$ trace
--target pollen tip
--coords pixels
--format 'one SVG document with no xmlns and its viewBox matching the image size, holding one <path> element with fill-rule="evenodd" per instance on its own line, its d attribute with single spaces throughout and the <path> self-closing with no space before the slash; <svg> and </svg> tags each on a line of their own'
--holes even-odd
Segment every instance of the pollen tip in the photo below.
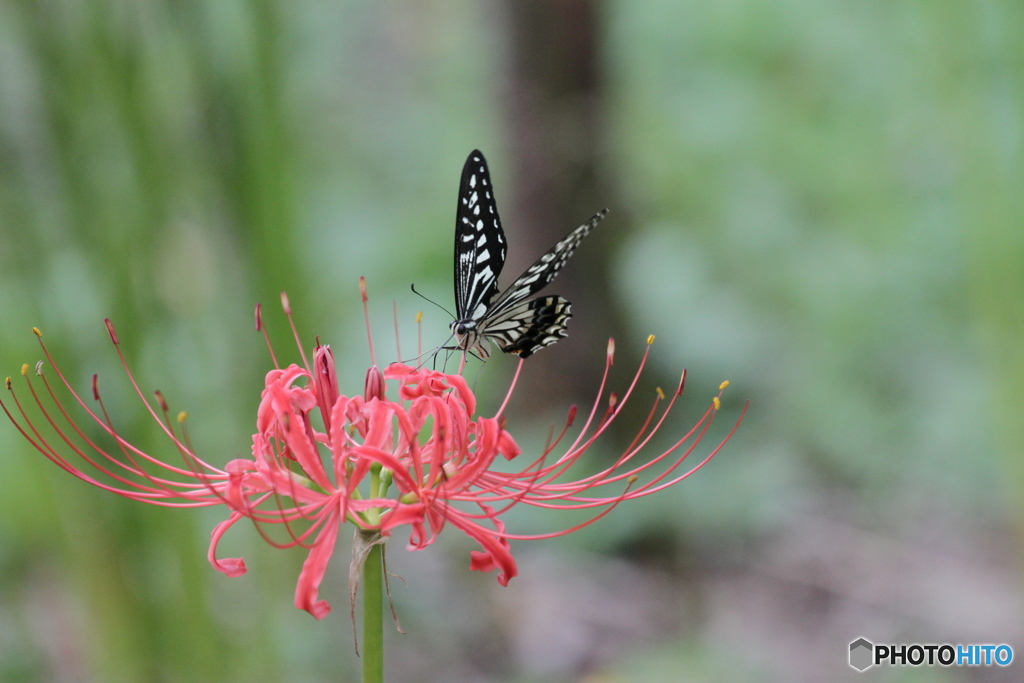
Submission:
<svg viewBox="0 0 1024 683">
<path fill-rule="evenodd" d="M 100 399 L 98 384 L 98 374 L 93 373 L 91 381 L 91 387 L 93 395 L 95 400 L 99 401 Z"/>
<path fill-rule="evenodd" d="M 155 390 L 154 393 L 155 396 L 161 409 L 165 412 L 169 411 L 169 407 L 165 398 L 163 394 L 160 390 Z"/>
<path fill-rule="evenodd" d="M 286 315 L 291 315 L 290 302 L 286 292 L 281 292 L 280 298 L 282 307 Z"/>
<path fill-rule="evenodd" d="M 419 311 L 416 315 L 416 323 L 418 324 L 422 322 L 423 315 L 423 311 Z"/>
<path fill-rule="evenodd" d="M 635 483 L 640 479 L 637 475 L 631 475 L 627 480 L 627 484 L 631 485 Z"/>
<path fill-rule="evenodd" d="M 35 374 L 38 376 L 42 376 L 43 372 L 43 361 L 41 360 L 39 361 L 38 361 L 35 367 Z"/>
<path fill-rule="evenodd" d="M 29 364 L 26 363 L 22 365 L 21 371 L 21 375 L 23 376 L 27 376 L 29 371 Z"/>
<path fill-rule="evenodd" d="M 614 338 L 609 338 L 607 349 L 607 355 L 609 360 L 614 356 L 615 350 L 615 343 Z"/>
<path fill-rule="evenodd" d="M 684 369 L 681 374 L 681 376 L 677 391 L 677 395 L 682 395 L 685 385 L 687 375 L 687 371 Z"/>
<path fill-rule="evenodd" d="M 726 380 L 721 383 L 719 387 L 720 391 L 725 389 L 730 385 L 730 381 Z"/>
<path fill-rule="evenodd" d="M 40 329 L 37 327 L 32 327 L 32 332 L 38 337 L 42 337 L 42 333 Z"/>
<path fill-rule="evenodd" d="M 360 276 L 359 281 L 359 288 L 363 303 L 365 303 L 368 301 L 368 297 L 365 276 Z"/>
<path fill-rule="evenodd" d="M 717 412 L 721 407 L 721 401 L 719 397 L 715 396 L 713 399 L 714 408 Z"/>
<path fill-rule="evenodd" d="M 12 380 L 10 376 L 5 377 L 5 384 L 7 389 L 10 390 L 12 389 Z"/>
<path fill-rule="evenodd" d="M 656 387 L 656 392 L 659 398 L 659 400 L 665 400 L 665 395 L 661 387 Z"/>
<path fill-rule="evenodd" d="M 119 340 L 115 331 L 112 323 L 109 318 L 105 318 L 104 323 L 112 342 L 115 346 L 119 345 Z"/>
<path fill-rule="evenodd" d="M 653 334 L 649 334 L 646 342 L 648 346 L 649 346 L 653 344 L 655 339 L 655 335 Z"/>
<path fill-rule="evenodd" d="M 256 331 L 262 331 L 261 303 L 256 303 L 254 314 L 255 318 L 255 327 Z"/>
<path fill-rule="evenodd" d="M 177 422 L 180 423 L 184 423 L 186 420 L 188 415 L 186 411 L 182 411 L 178 414 L 177 418 Z"/>
</svg>

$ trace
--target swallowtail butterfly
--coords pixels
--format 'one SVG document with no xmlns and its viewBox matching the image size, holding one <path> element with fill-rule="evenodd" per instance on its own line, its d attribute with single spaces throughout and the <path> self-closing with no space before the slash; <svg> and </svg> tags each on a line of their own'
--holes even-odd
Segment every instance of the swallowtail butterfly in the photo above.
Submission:
<svg viewBox="0 0 1024 683">
<path fill-rule="evenodd" d="M 507 242 L 499 219 L 486 160 L 480 151 L 474 150 L 466 160 L 462 173 L 456 220 L 454 260 L 456 319 L 450 325 L 457 342 L 457 348 L 485 359 L 490 355 L 488 341 L 494 341 L 505 353 L 515 353 L 524 358 L 566 336 L 567 321 L 571 318 L 571 303 L 557 294 L 529 299 L 553 280 L 581 242 L 608 212 L 606 208 L 571 232 L 543 255 L 506 289 L 499 294 L 497 281 L 505 261 Z"/>
</svg>

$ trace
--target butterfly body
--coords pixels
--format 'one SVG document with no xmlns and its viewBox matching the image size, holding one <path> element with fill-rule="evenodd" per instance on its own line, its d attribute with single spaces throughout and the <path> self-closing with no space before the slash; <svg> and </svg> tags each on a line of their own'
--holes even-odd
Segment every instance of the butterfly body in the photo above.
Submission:
<svg viewBox="0 0 1024 683">
<path fill-rule="evenodd" d="M 543 255 L 505 290 L 499 294 L 497 281 L 505 261 L 507 243 L 498 215 L 486 160 L 477 149 L 467 159 L 462 173 L 455 233 L 455 282 L 456 320 L 451 323 L 451 330 L 457 341 L 457 348 L 485 359 L 490 355 L 489 342 L 494 341 L 503 352 L 517 354 L 524 358 L 564 337 L 571 314 L 571 303 L 556 294 L 529 299 L 553 280 L 581 242 L 608 212 L 603 210 L 571 232 Z"/>
</svg>

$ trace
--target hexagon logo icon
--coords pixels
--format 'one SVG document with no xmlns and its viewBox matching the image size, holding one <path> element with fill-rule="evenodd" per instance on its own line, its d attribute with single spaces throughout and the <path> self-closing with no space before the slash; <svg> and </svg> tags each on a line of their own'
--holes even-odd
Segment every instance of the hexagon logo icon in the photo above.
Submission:
<svg viewBox="0 0 1024 683">
<path fill-rule="evenodd" d="M 849 665 L 858 671 L 862 672 L 873 666 L 873 653 L 874 645 L 862 636 L 849 644 Z"/>
</svg>

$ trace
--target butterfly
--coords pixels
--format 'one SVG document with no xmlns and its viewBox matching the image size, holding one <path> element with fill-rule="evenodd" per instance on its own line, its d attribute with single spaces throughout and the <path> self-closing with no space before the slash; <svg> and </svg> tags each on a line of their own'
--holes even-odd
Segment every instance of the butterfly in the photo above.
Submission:
<svg viewBox="0 0 1024 683">
<path fill-rule="evenodd" d="M 456 220 L 454 260 L 454 279 L 456 318 L 449 326 L 457 341 L 455 348 L 485 359 L 490 355 L 489 342 L 494 341 L 504 353 L 514 353 L 524 358 L 566 336 L 567 324 L 571 316 L 571 303 L 557 294 L 529 299 L 554 279 L 582 241 L 607 213 L 606 208 L 571 232 L 543 255 L 506 289 L 499 294 L 497 281 L 505 261 L 507 241 L 500 223 L 486 160 L 478 149 L 469 154 L 462 172 Z"/>
</svg>

